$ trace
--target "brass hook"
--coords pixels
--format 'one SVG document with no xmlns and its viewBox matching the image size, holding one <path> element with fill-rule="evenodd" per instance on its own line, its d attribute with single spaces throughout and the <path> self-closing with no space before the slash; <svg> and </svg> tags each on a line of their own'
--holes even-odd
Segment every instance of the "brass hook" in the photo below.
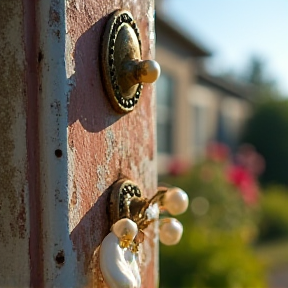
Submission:
<svg viewBox="0 0 288 288">
<path fill-rule="evenodd" d="M 110 18 L 107 23 L 104 34 L 102 43 L 103 43 L 101 55 L 103 80 L 107 95 L 112 105 L 117 112 L 122 113 L 126 113 L 132 111 L 139 100 L 143 87 L 142 83 L 152 83 L 156 81 L 160 74 L 160 66 L 155 60 L 141 60 L 141 42 L 139 29 L 130 12 L 123 10 L 117 10 Z"/>
</svg>

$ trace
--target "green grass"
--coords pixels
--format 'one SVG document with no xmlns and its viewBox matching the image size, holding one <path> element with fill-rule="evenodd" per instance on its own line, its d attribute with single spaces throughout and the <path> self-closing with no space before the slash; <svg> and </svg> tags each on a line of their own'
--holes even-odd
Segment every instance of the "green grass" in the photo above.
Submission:
<svg viewBox="0 0 288 288">
<path fill-rule="evenodd" d="M 284 239 L 286 240 L 276 241 L 270 242 L 266 244 L 262 244 L 255 247 L 255 249 L 256 253 L 260 260 L 264 263 L 268 270 L 273 269 L 274 269 L 281 266 L 288 265 L 288 239 Z"/>
</svg>

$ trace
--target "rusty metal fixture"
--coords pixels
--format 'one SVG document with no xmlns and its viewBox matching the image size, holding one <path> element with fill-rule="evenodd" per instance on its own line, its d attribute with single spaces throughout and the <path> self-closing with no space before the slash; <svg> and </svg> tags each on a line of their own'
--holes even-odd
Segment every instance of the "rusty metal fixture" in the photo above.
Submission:
<svg viewBox="0 0 288 288">
<path fill-rule="evenodd" d="M 143 83 L 154 83 L 160 74 L 160 66 L 155 60 L 141 60 L 141 45 L 140 32 L 130 12 L 123 10 L 119 10 L 114 12 L 107 22 L 102 41 L 101 59 L 103 79 L 106 92 L 109 99 L 114 109 L 120 113 L 126 113 L 132 111 L 139 100 L 143 87 Z"/>
<path fill-rule="evenodd" d="M 109 206 L 110 225 L 113 226 L 119 219 L 128 218 L 137 224 L 138 230 L 142 233 L 138 233 L 138 237 L 135 237 L 134 243 L 135 241 L 136 246 L 143 241 L 142 231 L 155 221 L 159 219 L 159 210 L 165 210 L 174 216 L 185 212 L 188 206 L 188 197 L 186 193 L 180 189 L 175 187 L 170 188 L 164 187 L 158 187 L 157 191 L 153 197 L 149 199 L 142 197 L 143 194 L 138 186 L 129 179 L 124 178 L 117 181 L 112 185 Z"/>
</svg>

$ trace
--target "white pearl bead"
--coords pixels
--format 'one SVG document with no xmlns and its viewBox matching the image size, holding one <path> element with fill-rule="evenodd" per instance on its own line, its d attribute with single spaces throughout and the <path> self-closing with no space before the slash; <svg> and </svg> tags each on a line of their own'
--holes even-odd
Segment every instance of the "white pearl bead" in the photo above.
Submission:
<svg viewBox="0 0 288 288">
<path fill-rule="evenodd" d="M 159 234 L 159 238 L 161 242 L 165 245 L 173 245 L 177 244 L 180 240 L 182 236 L 183 231 L 183 227 L 182 225 L 177 219 L 173 218 L 168 218 L 160 220 Z"/>
<path fill-rule="evenodd" d="M 187 194 L 181 189 L 176 187 L 174 188 L 168 189 L 164 196 L 163 205 L 166 210 L 172 215 L 178 215 L 183 213 L 187 210 L 189 202 L 189 200 Z"/>
<path fill-rule="evenodd" d="M 131 220 L 127 218 L 125 218 L 118 220 L 112 227 L 112 231 L 119 239 L 123 239 L 132 241 L 134 239 L 138 232 L 137 224 Z"/>
<path fill-rule="evenodd" d="M 116 235 L 111 231 L 103 240 L 100 247 L 100 267 L 104 280 L 107 285 L 104 287 L 117 288 L 128 288 L 126 287 L 141 288 L 141 277 L 139 272 L 139 268 L 137 262 L 136 255 L 128 249 L 123 249 L 119 244 L 119 240 Z M 126 259 L 126 254 L 130 254 Z"/>
</svg>

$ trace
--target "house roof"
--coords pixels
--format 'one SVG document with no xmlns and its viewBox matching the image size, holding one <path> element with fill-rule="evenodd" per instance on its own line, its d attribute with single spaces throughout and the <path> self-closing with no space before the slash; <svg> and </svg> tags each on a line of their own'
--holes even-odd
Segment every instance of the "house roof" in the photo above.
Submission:
<svg viewBox="0 0 288 288">
<path fill-rule="evenodd" d="M 199 83 L 202 84 L 218 89 L 224 92 L 234 96 L 240 98 L 251 101 L 251 93 L 253 89 L 252 85 L 240 83 L 235 80 L 229 78 L 214 76 L 211 75 L 206 72 L 202 71 L 198 71 L 198 75 L 197 75 Z"/>
<path fill-rule="evenodd" d="M 156 14 L 155 24 L 156 28 L 156 33 L 157 39 L 156 43 L 164 46 L 179 53 L 183 53 L 191 55 L 195 57 L 204 57 L 211 56 L 211 52 L 203 45 L 197 40 L 191 34 L 186 32 L 180 27 L 170 18 L 160 11 L 159 10 Z M 211 75 L 200 65 L 196 71 L 198 79 L 198 83 L 217 89 L 237 98 L 241 98 L 246 100 L 251 101 L 251 92 L 253 91 L 253 87 L 251 85 L 240 83 L 233 79 L 227 77 L 219 76 L 215 76 Z"/>
<path fill-rule="evenodd" d="M 170 18 L 161 13 L 157 12 L 155 21 L 157 40 L 159 42 L 161 42 L 161 38 L 165 37 L 171 39 L 173 43 L 176 43 L 178 47 L 184 47 L 189 50 L 193 56 L 201 57 L 210 56 L 211 52 L 192 36 L 191 34 L 186 32 L 180 27 Z"/>
</svg>

